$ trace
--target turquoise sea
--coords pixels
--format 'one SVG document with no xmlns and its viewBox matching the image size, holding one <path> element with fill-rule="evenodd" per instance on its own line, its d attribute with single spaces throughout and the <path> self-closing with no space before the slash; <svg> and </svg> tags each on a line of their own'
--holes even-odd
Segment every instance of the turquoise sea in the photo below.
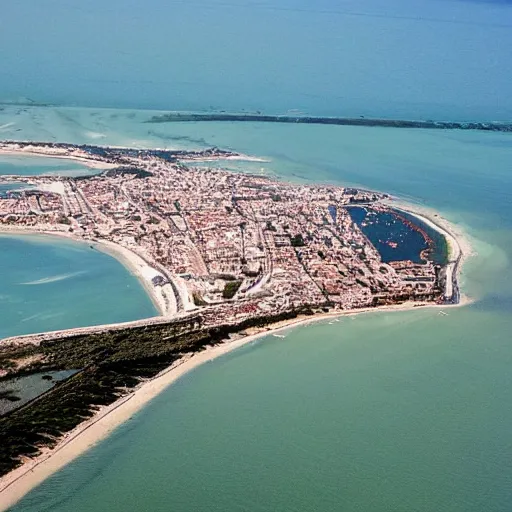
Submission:
<svg viewBox="0 0 512 512">
<path fill-rule="evenodd" d="M 406 118 L 510 120 L 512 113 L 510 48 L 512 44 L 512 10 L 510 0 L 300 0 L 145 0 L 144 5 L 135 0 L 90 0 L 83 2 L 60 0 L 27 0 L 4 2 L 0 24 L 0 48 L 4 48 L 0 73 L 0 101 L 45 102 L 57 104 L 188 110 L 242 110 L 276 112 L 295 110 L 321 115 L 380 116 Z M 71 132 L 79 127 L 63 111 L 55 114 Z M 47 128 L 39 123 L 40 134 Z"/>
<path fill-rule="evenodd" d="M 257 171 L 294 181 L 356 184 L 391 193 L 440 212 L 470 239 L 476 253 L 463 268 L 462 291 L 476 300 L 469 306 L 445 309 L 447 317 L 434 310 L 367 314 L 290 330 L 283 340 L 271 336 L 199 368 L 168 389 L 105 440 L 28 494 L 13 510 L 17 512 L 144 511 L 245 511 L 450 512 L 509 512 L 512 508 L 511 407 L 512 319 L 512 135 L 491 133 L 263 124 L 200 123 L 147 125 L 141 122 L 153 113 L 141 111 L 35 108 L 19 113 L 9 107 L 0 113 L 0 124 L 16 121 L 24 137 L 37 139 L 39 126 L 61 140 L 89 142 L 88 132 L 102 133 L 101 143 L 150 147 L 227 147 L 268 159 Z M 14 274 L 20 268 L 13 248 L 10 264 Z M 119 295 L 108 302 L 116 309 Z M 69 124 L 77 128 L 65 136 Z"/>
<path fill-rule="evenodd" d="M 0 155 L 0 177 L 3 175 L 19 175 L 23 176 L 46 175 L 73 176 L 79 175 L 82 176 L 94 174 L 98 172 L 98 170 L 90 168 L 78 162 L 71 160 L 33 156 Z"/>
<path fill-rule="evenodd" d="M 0 266 L 3 270 L 0 274 L 0 339 L 9 336 L 91 325 L 126 321 L 158 315 L 157 310 L 138 280 L 112 257 L 91 248 L 86 244 L 77 243 L 55 237 L 29 236 L 10 236 L 0 234 Z M 0 155 L 0 175 L 33 176 L 37 175 L 82 176 L 95 174 L 99 171 L 72 160 L 25 155 Z M 27 187 L 26 183 L 12 183 L 0 184 L 0 196 L 9 191 Z"/>
<path fill-rule="evenodd" d="M 128 321 L 158 315 L 155 307 L 138 280 L 116 260 L 108 255 L 91 248 L 88 244 L 69 241 L 61 238 L 33 235 L 0 235 L 0 330 L 0 339 L 9 336 L 91 325 Z"/>
<path fill-rule="evenodd" d="M 12 102 L 0 106 L 0 139 L 37 140 L 146 147 L 201 148 L 215 145 L 266 158 L 268 162 L 227 163 L 233 172 L 255 172 L 303 183 L 318 182 L 346 184 L 384 191 L 438 211 L 466 233 L 476 253 L 464 267 L 462 290 L 476 300 L 471 306 L 446 309 L 447 317 L 434 310 L 367 314 L 290 330 L 284 339 L 269 337 L 195 370 L 161 395 L 100 444 L 48 480 L 12 509 L 18 512 L 240 512 L 454 512 L 510 512 L 512 508 L 512 407 L 510 402 L 512 351 L 512 136 L 494 133 L 232 123 L 143 124 L 158 111 L 131 110 L 127 108 L 247 111 L 451 120 L 511 120 L 512 114 L 512 3 L 508 0 L 213 0 L 88 0 L 25 0 L 3 4 L 0 19 L 0 101 Z M 142 317 L 154 314 L 154 308 L 137 281 L 116 260 L 81 246 L 58 240 L 0 237 L 0 335 Z M 66 162 L 2 160 L 0 174 L 53 172 L 43 166 L 63 165 L 58 172 L 83 172 Z M 34 102 L 88 106 L 95 108 L 26 106 Z"/>
</svg>

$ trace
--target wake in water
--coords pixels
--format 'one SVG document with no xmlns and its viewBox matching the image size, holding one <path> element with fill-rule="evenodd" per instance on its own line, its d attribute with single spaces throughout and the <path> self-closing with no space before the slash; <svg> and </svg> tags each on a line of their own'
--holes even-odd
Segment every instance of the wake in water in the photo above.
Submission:
<svg viewBox="0 0 512 512">
<path fill-rule="evenodd" d="M 31 281 L 19 284 L 26 285 L 42 285 L 56 282 L 61 281 L 75 277 L 81 275 L 85 273 L 85 271 L 80 271 L 76 272 L 63 274 L 42 278 L 38 280 Z"/>
<path fill-rule="evenodd" d="M 20 322 L 30 322 L 36 320 L 40 321 L 44 321 L 62 316 L 63 316 L 63 312 L 57 312 L 55 313 L 45 313 L 47 314 L 39 313 L 35 314 L 25 318 L 21 319 Z"/>
</svg>

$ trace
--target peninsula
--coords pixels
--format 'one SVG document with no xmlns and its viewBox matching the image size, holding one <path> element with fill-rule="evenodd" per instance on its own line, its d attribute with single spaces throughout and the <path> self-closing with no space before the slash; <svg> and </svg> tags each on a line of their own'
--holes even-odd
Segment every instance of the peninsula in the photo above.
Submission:
<svg viewBox="0 0 512 512">
<path fill-rule="evenodd" d="M 175 368 L 194 354 L 225 341 L 233 343 L 316 315 L 333 315 L 387 308 L 458 303 L 457 271 L 462 253 L 455 238 L 440 223 L 403 207 L 395 207 L 386 194 L 331 185 L 301 185 L 286 183 L 261 175 L 236 173 L 202 167 L 204 160 L 249 159 L 244 155 L 215 148 L 202 151 L 145 150 L 68 144 L 0 141 L 0 154 L 31 154 L 79 160 L 104 170 L 88 177 L 29 176 L 1 176 L 0 184 L 13 186 L 0 195 L 0 232 L 54 234 L 85 242 L 94 250 L 105 250 L 123 261 L 143 282 L 161 312 L 158 317 L 123 324 L 81 328 L 0 340 L 0 379 L 4 382 L 24 376 L 58 370 L 74 370 L 70 376 L 32 400 L 11 409 L 0 418 L 0 475 L 6 475 L 0 483 L 0 494 L 23 476 L 21 465 L 62 444 L 65 434 L 100 415 L 104 407 L 115 406 L 169 368 Z M 415 239 L 419 247 L 410 249 L 410 257 L 393 257 L 405 235 Z M 376 247 L 386 246 L 386 257 Z"/>
</svg>

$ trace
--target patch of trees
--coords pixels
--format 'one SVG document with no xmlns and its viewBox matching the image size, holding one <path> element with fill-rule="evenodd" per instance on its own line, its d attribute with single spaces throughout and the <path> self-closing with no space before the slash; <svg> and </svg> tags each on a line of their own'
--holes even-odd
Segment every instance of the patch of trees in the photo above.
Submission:
<svg viewBox="0 0 512 512">
<path fill-rule="evenodd" d="M 71 222 L 68 217 L 63 214 L 58 217 L 57 222 L 61 224 L 70 225 L 71 223 Z"/>
<path fill-rule="evenodd" d="M 266 229 L 269 231 L 276 232 L 277 230 L 277 229 L 272 223 L 269 219 L 266 223 Z"/>
<path fill-rule="evenodd" d="M 207 303 L 199 293 L 195 292 L 193 294 L 193 301 L 196 306 L 206 306 L 207 304 Z"/>
<path fill-rule="evenodd" d="M 145 170 L 134 167 L 126 167 L 118 167 L 113 169 L 109 169 L 103 172 L 102 174 L 107 177 L 117 177 L 125 175 L 133 175 L 137 178 L 147 178 L 153 176 L 153 173 Z"/>
<path fill-rule="evenodd" d="M 30 368 L 33 373 L 41 370 L 83 368 L 82 371 L 59 383 L 46 393 L 22 406 L 0 417 L 0 476 L 7 473 L 22 463 L 21 458 L 25 456 L 38 456 L 42 447 L 54 447 L 61 436 L 92 416 L 99 406 L 108 405 L 127 393 L 143 379 L 151 378 L 166 368 L 185 353 L 196 352 L 227 337 L 230 333 L 239 332 L 251 327 L 261 327 L 302 314 L 314 314 L 309 306 L 278 314 L 247 319 L 235 325 L 220 326 L 208 329 L 201 328 L 200 315 L 181 321 L 79 335 L 42 342 L 39 346 L 0 348 L 0 366 L 5 367 L 10 361 L 22 358 L 29 354 L 43 357 Z"/>
<path fill-rule="evenodd" d="M 298 234 L 296 235 L 291 237 L 291 243 L 292 247 L 300 247 L 305 246 L 305 242 L 303 237 L 302 234 Z"/>
<path fill-rule="evenodd" d="M 222 293 L 223 298 L 226 299 L 232 299 L 240 287 L 243 281 L 239 280 L 235 280 L 237 281 L 231 281 L 227 282 Z"/>
</svg>

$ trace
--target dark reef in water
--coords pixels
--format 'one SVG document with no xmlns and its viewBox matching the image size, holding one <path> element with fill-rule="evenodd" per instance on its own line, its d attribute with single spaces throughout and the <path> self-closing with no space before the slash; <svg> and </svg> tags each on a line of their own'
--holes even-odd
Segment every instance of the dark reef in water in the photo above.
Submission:
<svg viewBox="0 0 512 512">
<path fill-rule="evenodd" d="M 257 122 L 287 123 L 302 124 L 314 124 L 356 126 L 402 128 L 447 129 L 474 130 L 504 132 L 512 132 L 512 123 L 490 122 L 456 122 L 427 120 L 423 121 L 386 119 L 331 117 L 275 115 L 232 113 L 182 113 L 176 112 L 151 117 L 146 123 L 184 122 L 205 121 Z"/>
</svg>

